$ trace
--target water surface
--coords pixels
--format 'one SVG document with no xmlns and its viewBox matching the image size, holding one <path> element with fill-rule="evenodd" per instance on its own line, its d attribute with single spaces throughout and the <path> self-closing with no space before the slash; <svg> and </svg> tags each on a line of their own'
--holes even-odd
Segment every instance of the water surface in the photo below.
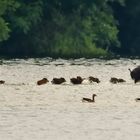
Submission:
<svg viewBox="0 0 140 140">
<path fill-rule="evenodd" d="M 1 60 L 0 71 L 0 80 L 5 80 L 5 84 L 0 86 L 0 137 L 4 140 L 72 140 L 70 139 L 78 140 L 89 140 L 93 139 L 100 140 L 106 139 L 107 140 L 133 140 L 131 139 L 140 140 L 140 102 L 135 102 L 135 98 L 140 97 L 140 83 L 135 84 L 131 78 L 128 69 L 129 68 L 133 69 L 140 64 L 140 60 L 138 59 L 133 60 L 129 59 L 108 60 L 90 59 L 84 59 L 84 58 L 73 60 L 67 60 L 59 59 L 55 60 L 48 58 L 42 59 L 31 59 L 25 60 L 21 59 Z M 91 76 L 100 78 L 101 83 L 86 84 L 78 85 L 71 85 L 69 78 L 78 76 L 86 77 Z M 53 77 L 64 77 L 67 82 L 63 85 L 52 85 L 51 82 L 45 85 L 39 86 L 36 85 L 36 81 L 45 77 L 50 81 L 51 81 Z M 81 101 L 82 97 L 86 97 L 91 98 L 93 93 L 97 94 L 96 101 L 95 103 L 84 103 Z M 113 84 L 109 82 L 109 81 L 111 77 L 123 78 L 127 83 Z"/>
</svg>

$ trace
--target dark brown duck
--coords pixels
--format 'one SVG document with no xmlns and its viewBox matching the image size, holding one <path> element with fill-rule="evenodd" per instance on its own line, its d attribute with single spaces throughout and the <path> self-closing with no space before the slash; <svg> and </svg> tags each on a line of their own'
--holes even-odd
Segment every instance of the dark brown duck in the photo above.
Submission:
<svg viewBox="0 0 140 140">
<path fill-rule="evenodd" d="M 100 83 L 100 80 L 99 79 L 92 76 L 90 76 L 89 79 L 90 82 L 93 82 Z"/>
<path fill-rule="evenodd" d="M 79 76 L 75 77 L 77 78 L 71 78 L 70 80 L 72 84 L 81 84 L 83 80 L 84 79 Z"/>
<path fill-rule="evenodd" d="M 4 80 L 0 80 L 0 84 L 4 84 L 6 82 Z"/>
<path fill-rule="evenodd" d="M 114 84 L 119 83 L 127 82 L 123 79 L 121 78 L 119 78 L 119 79 L 114 77 L 113 76 L 110 80 L 110 82 Z"/>
<path fill-rule="evenodd" d="M 53 78 L 52 82 L 51 80 L 52 84 L 61 84 L 67 81 L 65 79 L 61 77 L 62 78 Z"/>
<path fill-rule="evenodd" d="M 38 81 L 37 80 L 37 85 L 41 85 L 45 84 L 49 82 L 47 78 L 44 78 L 42 79 Z"/>
<path fill-rule="evenodd" d="M 98 95 L 94 94 L 92 95 L 92 99 L 88 98 L 82 98 L 82 102 L 95 102 L 95 96 L 96 96 Z"/>
</svg>

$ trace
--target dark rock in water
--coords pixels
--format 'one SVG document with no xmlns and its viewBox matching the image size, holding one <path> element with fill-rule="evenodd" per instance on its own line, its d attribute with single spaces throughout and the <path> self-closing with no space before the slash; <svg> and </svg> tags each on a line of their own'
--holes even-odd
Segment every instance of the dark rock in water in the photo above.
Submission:
<svg viewBox="0 0 140 140">
<path fill-rule="evenodd" d="M 67 81 L 65 79 L 61 77 L 62 78 L 53 78 L 53 80 L 51 82 L 54 84 L 61 84 Z"/>
<path fill-rule="evenodd" d="M 104 65 L 116 65 L 112 63 L 111 63 L 107 63 Z"/>
<path fill-rule="evenodd" d="M 137 67 L 131 71 L 131 69 L 127 69 L 130 71 L 130 75 L 131 77 L 134 81 L 136 83 L 140 81 L 140 66 Z"/>
<path fill-rule="evenodd" d="M 55 66 L 63 66 L 65 64 L 63 63 L 59 64 L 55 64 Z"/>
<path fill-rule="evenodd" d="M 47 78 L 44 78 L 42 79 L 38 81 L 37 80 L 37 85 L 41 85 L 45 84 L 49 82 Z"/>
</svg>

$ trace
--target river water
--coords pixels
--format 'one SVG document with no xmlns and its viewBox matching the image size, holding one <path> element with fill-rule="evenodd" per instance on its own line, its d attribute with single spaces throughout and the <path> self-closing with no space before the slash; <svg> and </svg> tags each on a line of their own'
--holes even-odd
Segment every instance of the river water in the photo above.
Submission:
<svg viewBox="0 0 140 140">
<path fill-rule="evenodd" d="M 133 60 L 129 59 L 108 60 L 90 59 L 84 59 L 84 58 L 73 60 L 67 60 L 59 59 L 55 60 L 48 58 L 42 59 L 29 59 L 25 60 L 23 59 L 1 60 L 0 71 L 0 80 L 4 80 L 6 84 L 0 85 L 0 139 L 5 140 L 82 140 L 140 140 L 140 102 L 136 102 L 134 98 L 140 97 L 140 83 L 134 84 L 134 82 L 131 78 L 128 69 L 129 68 L 133 69 L 140 64 L 140 60 L 138 59 Z M 99 84 L 95 83 L 86 83 L 79 85 L 72 85 L 70 82 L 70 77 L 81 76 L 85 78 L 91 76 L 98 77 L 101 81 Z M 48 84 L 37 86 L 35 82 L 45 77 L 50 81 L 55 77 L 64 77 L 67 82 L 62 85 L 54 85 L 49 82 Z M 80 100 L 84 97 L 91 98 L 93 93 L 97 95 L 95 99 L 95 103 L 84 103 Z M 123 78 L 126 82 L 125 83 L 113 84 L 109 81 L 111 77 Z"/>
</svg>

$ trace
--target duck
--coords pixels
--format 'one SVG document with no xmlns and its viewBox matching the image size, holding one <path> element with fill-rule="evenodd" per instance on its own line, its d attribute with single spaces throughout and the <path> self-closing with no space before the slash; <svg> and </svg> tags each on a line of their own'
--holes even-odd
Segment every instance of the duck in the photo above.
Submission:
<svg viewBox="0 0 140 140">
<path fill-rule="evenodd" d="M 110 80 L 110 82 L 114 84 L 119 83 L 126 82 L 124 79 L 120 78 L 119 79 L 114 77 L 113 76 Z"/>
<path fill-rule="evenodd" d="M 136 98 L 135 100 L 136 102 L 140 101 L 140 98 Z"/>
<path fill-rule="evenodd" d="M 4 84 L 6 82 L 4 80 L 0 80 L 0 84 Z"/>
<path fill-rule="evenodd" d="M 89 80 L 92 84 L 92 82 L 100 83 L 100 80 L 99 79 L 92 76 L 89 76 Z"/>
<path fill-rule="evenodd" d="M 111 83 L 116 84 L 118 81 L 118 79 L 114 77 L 113 76 L 110 80 Z"/>
<path fill-rule="evenodd" d="M 37 80 L 37 85 L 42 85 L 48 83 L 50 81 L 46 78 L 44 78 L 42 79 L 38 81 Z"/>
<path fill-rule="evenodd" d="M 94 94 L 92 95 L 92 99 L 86 98 L 82 98 L 82 102 L 95 102 L 95 96 L 96 96 L 98 95 Z"/>
<path fill-rule="evenodd" d="M 62 77 L 60 78 L 52 78 L 54 79 L 50 82 L 53 84 L 61 84 L 67 81 Z"/>
<path fill-rule="evenodd" d="M 79 76 L 75 77 L 77 78 L 71 78 L 70 80 L 72 84 L 81 84 L 83 80 L 83 78 Z"/>
<path fill-rule="evenodd" d="M 126 82 L 124 79 L 120 78 L 118 80 L 119 83 Z"/>
</svg>

